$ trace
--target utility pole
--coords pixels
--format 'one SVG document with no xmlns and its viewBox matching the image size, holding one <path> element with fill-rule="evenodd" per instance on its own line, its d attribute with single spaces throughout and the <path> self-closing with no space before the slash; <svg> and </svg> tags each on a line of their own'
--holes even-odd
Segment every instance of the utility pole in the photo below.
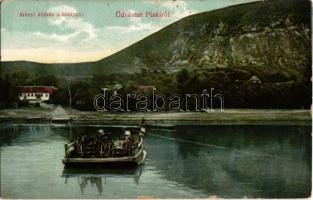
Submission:
<svg viewBox="0 0 313 200">
<path fill-rule="evenodd" d="M 69 99 L 69 105 L 71 109 L 72 106 L 72 100 L 70 86 L 70 80 L 68 81 L 68 85 Z"/>
</svg>

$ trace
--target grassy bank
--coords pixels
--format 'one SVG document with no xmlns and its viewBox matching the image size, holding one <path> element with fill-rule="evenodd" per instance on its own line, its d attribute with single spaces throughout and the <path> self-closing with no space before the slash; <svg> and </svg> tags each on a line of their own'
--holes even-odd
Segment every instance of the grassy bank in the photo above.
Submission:
<svg viewBox="0 0 313 200">
<path fill-rule="evenodd" d="M 311 116 L 309 110 L 282 110 L 260 109 L 231 109 L 223 111 L 203 112 L 149 112 L 135 113 L 127 112 L 121 113 L 99 112 L 85 112 L 67 108 L 62 108 L 59 107 L 55 108 L 35 108 L 13 109 L 0 110 L 0 122 L 49 122 L 54 119 L 60 119 L 66 122 L 69 120 L 74 123 L 91 124 L 140 124 L 144 118 L 145 123 L 150 125 L 157 124 L 169 125 L 170 124 L 311 124 Z"/>
</svg>

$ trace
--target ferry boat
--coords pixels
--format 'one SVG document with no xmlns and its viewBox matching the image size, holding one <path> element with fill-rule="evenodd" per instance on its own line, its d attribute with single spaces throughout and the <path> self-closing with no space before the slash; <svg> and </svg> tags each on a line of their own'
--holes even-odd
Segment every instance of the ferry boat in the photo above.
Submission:
<svg viewBox="0 0 313 200">
<path fill-rule="evenodd" d="M 118 165 L 123 165 L 127 164 L 132 165 L 139 165 L 144 163 L 146 156 L 146 152 L 143 147 L 143 136 L 145 132 L 145 128 L 141 127 L 137 128 L 123 128 L 124 132 L 114 136 L 111 134 L 106 132 L 101 128 L 96 135 L 88 135 L 90 136 L 83 135 L 77 138 L 69 144 L 65 144 L 65 156 L 62 161 L 66 166 L 81 165 L 103 165 L 107 166 Z"/>
</svg>

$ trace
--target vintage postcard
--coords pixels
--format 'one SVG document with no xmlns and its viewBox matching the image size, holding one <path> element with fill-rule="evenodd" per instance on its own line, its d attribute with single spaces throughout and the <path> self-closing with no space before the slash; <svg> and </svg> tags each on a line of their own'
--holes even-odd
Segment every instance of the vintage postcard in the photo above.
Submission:
<svg viewBox="0 0 313 200">
<path fill-rule="evenodd" d="M 311 2 L 306 0 L 76 0 L 1 0 L 0 126 L 0 145 L 1 151 L 0 174 L 0 196 L 4 199 L 172 199 L 245 198 L 310 198 L 312 182 L 312 129 L 310 109 L 312 100 L 312 61 Z"/>
</svg>

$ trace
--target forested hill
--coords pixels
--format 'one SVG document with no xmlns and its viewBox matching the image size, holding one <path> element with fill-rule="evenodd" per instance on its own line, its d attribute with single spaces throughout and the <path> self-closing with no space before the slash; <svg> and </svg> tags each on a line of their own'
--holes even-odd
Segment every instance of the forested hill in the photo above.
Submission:
<svg viewBox="0 0 313 200">
<path fill-rule="evenodd" d="M 277 76 L 279 80 L 303 80 L 310 76 L 311 57 L 310 2 L 298 0 L 280 0 L 264 1 L 233 6 L 213 11 L 201 13 L 184 18 L 174 23 L 113 55 L 95 62 L 68 64 L 44 64 L 22 61 L 1 63 L 1 70 L 2 74 L 18 70 L 24 70 L 31 74 L 49 74 L 69 76 L 74 76 L 115 73 L 132 73 L 137 72 L 144 68 L 148 70 L 161 70 L 171 73 L 185 68 L 202 70 L 218 68 L 229 68 L 245 73 L 257 75 L 260 79 L 270 79 Z"/>
</svg>

